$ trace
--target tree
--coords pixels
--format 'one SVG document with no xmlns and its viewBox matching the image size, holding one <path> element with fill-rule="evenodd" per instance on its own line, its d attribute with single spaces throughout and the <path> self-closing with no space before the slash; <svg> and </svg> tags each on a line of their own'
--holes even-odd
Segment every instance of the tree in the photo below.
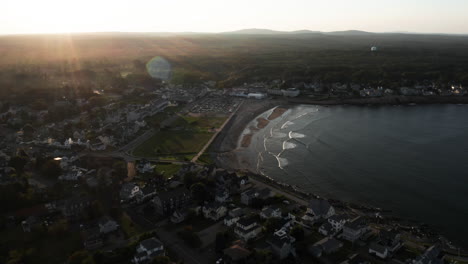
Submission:
<svg viewBox="0 0 468 264">
<path fill-rule="evenodd" d="M 52 159 L 50 159 L 45 162 L 44 163 L 41 168 L 41 172 L 42 176 L 53 179 L 57 179 L 62 173 L 62 169 L 60 166 L 59 162 Z"/>
<path fill-rule="evenodd" d="M 203 183 L 199 182 L 194 184 L 190 187 L 190 188 L 194 200 L 201 204 L 207 199 L 207 194 L 206 187 Z"/>
<path fill-rule="evenodd" d="M 77 251 L 72 254 L 68 259 L 68 264 L 94 264 L 94 261 L 87 251 L 81 250 L 83 251 Z"/>
<path fill-rule="evenodd" d="M 229 238 L 229 234 L 226 232 L 219 232 L 216 234 L 215 247 L 215 251 L 219 253 L 222 252 L 226 247 L 227 249 Z"/>
<path fill-rule="evenodd" d="M 9 164 L 9 166 L 15 168 L 17 174 L 22 174 L 24 171 L 24 167 L 27 163 L 29 159 L 25 156 L 16 156 L 12 158 L 11 157 Z"/>
<path fill-rule="evenodd" d="M 299 225 L 295 225 L 291 230 L 290 235 L 296 239 L 296 241 L 303 241 L 305 235 L 303 227 Z"/>
<path fill-rule="evenodd" d="M 167 264 L 171 263 L 171 261 L 169 257 L 165 256 L 158 256 L 154 258 L 151 262 L 151 264 Z"/>
</svg>

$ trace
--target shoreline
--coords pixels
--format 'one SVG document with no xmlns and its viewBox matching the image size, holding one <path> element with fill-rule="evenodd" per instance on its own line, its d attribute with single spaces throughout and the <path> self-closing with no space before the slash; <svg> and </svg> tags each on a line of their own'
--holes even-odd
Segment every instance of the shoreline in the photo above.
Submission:
<svg viewBox="0 0 468 264">
<path fill-rule="evenodd" d="M 283 182 L 275 180 L 265 175 L 261 175 L 256 171 L 240 163 L 237 154 L 239 140 L 247 125 L 255 119 L 259 115 L 275 107 L 274 111 L 270 114 L 268 118 L 262 118 L 261 122 L 266 122 L 263 127 L 268 125 L 270 117 L 275 119 L 281 116 L 291 106 L 302 104 L 333 105 L 341 105 L 345 104 L 356 105 L 394 105 L 386 100 L 382 101 L 368 100 L 360 100 L 351 104 L 347 101 L 321 101 L 323 104 L 318 104 L 312 100 L 293 100 L 268 100 L 268 102 L 255 102 L 240 110 L 238 114 L 227 128 L 222 137 L 218 137 L 218 141 L 212 150 L 214 150 L 213 159 L 217 166 L 230 170 L 246 171 L 257 180 L 274 187 L 278 187 L 302 199 L 309 199 L 318 195 L 304 191 L 296 186 L 292 186 Z M 415 227 L 432 240 L 441 237 L 448 241 L 443 233 L 421 221 L 399 217 L 392 212 L 372 205 L 368 205 L 361 203 L 358 204 L 337 199 L 333 199 L 329 199 L 331 203 L 353 210 L 360 210 L 366 214 L 377 214 L 384 215 L 386 220 L 404 230 L 413 230 Z M 250 127 L 251 132 L 243 136 L 248 136 L 248 142 L 242 142 L 241 147 L 248 147 L 255 131 L 261 127 Z M 457 97 L 464 100 L 468 105 L 468 97 Z M 415 100 L 409 100 L 401 104 L 410 104 Z M 285 109 L 280 112 L 275 113 L 275 109 Z M 422 104 L 437 104 L 432 101 Z M 260 122 L 257 118 L 257 126 Z"/>
</svg>

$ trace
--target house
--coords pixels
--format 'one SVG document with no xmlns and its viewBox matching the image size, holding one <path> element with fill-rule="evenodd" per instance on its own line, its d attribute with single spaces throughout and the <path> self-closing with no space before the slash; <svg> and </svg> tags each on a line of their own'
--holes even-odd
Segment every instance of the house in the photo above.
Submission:
<svg viewBox="0 0 468 264">
<path fill-rule="evenodd" d="M 160 193 L 152 200 L 155 206 L 156 212 L 161 215 L 165 215 L 167 216 L 172 215 L 173 212 L 177 210 L 185 209 L 191 201 L 191 195 L 189 191 L 184 187 L 179 187 L 172 190 L 168 190 Z"/>
<path fill-rule="evenodd" d="M 223 263 L 233 264 L 240 263 L 244 263 L 252 254 L 252 252 L 246 249 L 241 242 L 242 241 L 236 241 L 232 246 L 223 250 Z"/>
<path fill-rule="evenodd" d="M 131 200 L 136 197 L 140 195 L 141 195 L 141 191 L 139 187 L 139 186 L 134 183 L 130 182 L 123 184 L 120 191 L 120 197 L 122 201 L 127 201 Z"/>
<path fill-rule="evenodd" d="M 305 221 L 315 222 L 316 221 L 326 219 L 335 214 L 335 209 L 331 206 L 327 200 L 321 199 L 311 199 L 305 215 L 301 218 Z"/>
<path fill-rule="evenodd" d="M 423 254 L 419 256 L 410 263 L 414 264 L 443 264 L 444 262 L 444 255 L 441 251 L 439 247 L 436 245 L 432 245 L 434 246 L 429 247 Z"/>
<path fill-rule="evenodd" d="M 281 91 L 283 95 L 283 96 L 288 97 L 296 97 L 300 94 L 300 90 L 299 90 L 296 88 L 289 88 L 285 90 L 281 90 Z"/>
<path fill-rule="evenodd" d="M 236 226 L 234 230 L 235 234 L 240 238 L 245 241 L 256 238 L 261 231 L 262 231 L 262 227 L 257 222 L 254 218 L 247 217 L 245 218 L 239 219 L 236 224 Z"/>
<path fill-rule="evenodd" d="M 85 236 L 84 242 L 83 243 L 84 247 L 88 250 L 94 250 L 100 248 L 104 243 L 102 237 L 101 238 L 100 234 L 95 234 L 91 233 L 90 235 Z"/>
<path fill-rule="evenodd" d="M 328 218 L 328 224 L 329 222 L 332 226 L 335 233 L 336 233 L 340 232 L 343 228 L 344 224 L 348 221 L 348 216 L 346 215 L 341 214 L 339 215 L 333 215 Z"/>
<path fill-rule="evenodd" d="M 354 243 L 356 241 L 362 237 L 369 230 L 369 226 L 368 225 L 364 219 L 360 217 L 357 217 L 351 221 L 347 222 L 344 224 L 343 229 L 342 238 L 349 241 Z"/>
<path fill-rule="evenodd" d="M 393 230 L 381 230 L 379 233 L 379 237 L 370 245 L 369 250 L 369 254 L 374 254 L 379 257 L 383 259 L 387 258 L 391 254 L 395 252 L 402 247 L 401 235 L 397 232 Z"/>
<path fill-rule="evenodd" d="M 276 231 L 272 237 L 267 240 L 267 242 L 271 247 L 273 253 L 281 259 L 284 259 L 290 255 L 295 255 L 295 250 L 293 244 L 295 241 L 294 237 L 289 236 L 285 230 L 279 229 L 281 230 Z"/>
<path fill-rule="evenodd" d="M 156 197 L 156 189 L 154 186 L 150 185 L 146 185 L 146 186 L 140 189 L 141 190 L 140 195 L 137 196 L 137 200 L 140 202 L 152 199 L 155 195 Z"/>
<path fill-rule="evenodd" d="M 236 208 L 230 211 L 229 210 L 228 216 L 224 218 L 224 224 L 229 227 L 235 224 L 240 218 L 244 213 L 243 209 L 241 208 Z"/>
<path fill-rule="evenodd" d="M 114 231 L 118 229 L 119 226 L 116 221 L 109 217 L 102 217 L 99 221 L 98 223 L 99 227 L 99 232 L 103 234 L 106 234 Z"/>
<path fill-rule="evenodd" d="M 246 205 L 249 205 L 253 202 L 251 201 L 255 199 L 265 200 L 273 196 L 273 192 L 268 188 L 264 187 L 266 188 L 260 189 L 253 188 L 248 190 L 241 193 L 241 202 Z"/>
<path fill-rule="evenodd" d="M 216 191 L 215 197 L 215 201 L 220 203 L 224 203 L 224 202 L 228 201 L 229 197 L 229 191 L 225 188 L 218 188 Z"/>
<path fill-rule="evenodd" d="M 339 250 L 343 245 L 343 243 L 336 239 L 331 237 L 328 237 L 321 240 L 314 244 L 314 246 L 320 246 L 322 250 L 325 254 L 331 254 Z"/>
<path fill-rule="evenodd" d="M 139 173 L 150 173 L 154 172 L 154 168 L 157 166 L 151 164 L 151 163 L 143 159 L 137 164 L 136 168 Z"/>
<path fill-rule="evenodd" d="M 325 223 L 319 227 L 318 232 L 321 234 L 325 236 L 333 235 L 335 234 L 335 230 L 334 230 L 332 225 L 328 222 Z"/>
<path fill-rule="evenodd" d="M 263 207 L 260 213 L 260 217 L 263 219 L 276 218 L 281 218 L 282 214 L 282 212 L 280 208 L 272 206 L 266 206 L 268 207 Z"/>
<path fill-rule="evenodd" d="M 179 223 L 183 222 L 186 218 L 188 214 L 188 211 L 186 210 L 175 210 L 173 214 L 171 215 L 170 220 L 173 223 Z"/>
<path fill-rule="evenodd" d="M 38 222 L 36 217 L 32 216 L 30 216 L 25 220 L 21 222 L 21 227 L 22 225 L 23 232 L 31 232 L 32 229 L 37 223 Z"/>
<path fill-rule="evenodd" d="M 384 259 L 389 255 L 389 252 L 387 248 L 377 242 L 372 242 L 369 247 L 369 254 L 373 254 L 378 257 Z"/>
<path fill-rule="evenodd" d="M 208 219 L 213 219 L 211 220 L 216 221 L 225 216 L 227 212 L 227 208 L 225 206 L 218 202 L 213 202 L 203 206 L 202 210 L 204 217 Z"/>
<path fill-rule="evenodd" d="M 56 205 L 57 209 L 66 217 L 75 217 L 80 215 L 83 211 L 89 207 L 91 203 L 91 199 L 86 197 L 75 197 L 60 202 Z"/>
<path fill-rule="evenodd" d="M 163 244 L 156 238 L 154 237 L 141 241 L 136 250 L 136 254 L 133 259 L 132 262 L 137 264 L 142 263 L 147 263 L 152 259 L 158 256 L 164 256 L 165 254 Z"/>
</svg>

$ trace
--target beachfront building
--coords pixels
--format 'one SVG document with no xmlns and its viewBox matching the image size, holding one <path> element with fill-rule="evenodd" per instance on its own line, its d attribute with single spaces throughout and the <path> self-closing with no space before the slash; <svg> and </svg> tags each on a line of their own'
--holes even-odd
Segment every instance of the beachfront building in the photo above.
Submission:
<svg viewBox="0 0 468 264">
<path fill-rule="evenodd" d="M 335 214 L 335 209 L 330 204 L 327 200 L 321 199 L 315 199 L 315 198 L 310 200 L 306 213 L 302 218 L 303 221 L 310 222 L 314 222 L 320 220 L 327 219 L 331 216 Z"/>
</svg>

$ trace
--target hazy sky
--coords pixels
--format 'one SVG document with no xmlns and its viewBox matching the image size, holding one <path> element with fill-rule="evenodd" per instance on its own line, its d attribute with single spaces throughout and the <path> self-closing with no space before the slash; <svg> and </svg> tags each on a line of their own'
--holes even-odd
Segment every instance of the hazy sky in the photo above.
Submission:
<svg viewBox="0 0 468 264">
<path fill-rule="evenodd" d="M 151 32 L 178 32 L 182 31 L 211 32 L 229 31 L 247 28 L 266 28 L 278 30 L 293 30 L 306 29 L 324 31 L 330 31 L 354 29 L 376 32 L 404 31 L 434 33 L 468 33 L 468 0 L 290 0 L 125 0 L 1 0 L 0 9 L 0 34 L 34 33 L 124 31 Z"/>
</svg>

